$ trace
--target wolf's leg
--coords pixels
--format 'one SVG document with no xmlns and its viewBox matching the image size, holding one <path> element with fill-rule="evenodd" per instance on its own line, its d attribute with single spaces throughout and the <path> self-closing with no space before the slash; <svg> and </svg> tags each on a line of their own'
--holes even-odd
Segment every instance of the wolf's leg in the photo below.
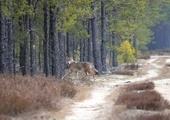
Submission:
<svg viewBox="0 0 170 120">
<path fill-rule="evenodd" d="M 63 79 L 67 76 L 71 74 L 72 73 L 74 72 L 72 71 L 70 71 L 66 73 L 62 78 Z"/>
<path fill-rule="evenodd" d="M 83 79 L 88 75 L 86 71 L 85 74 L 82 78 Z"/>
<path fill-rule="evenodd" d="M 77 78 L 79 81 L 78 71 L 76 72 Z"/>
<path fill-rule="evenodd" d="M 95 78 L 95 74 L 93 74 L 93 80 L 97 80 Z"/>
</svg>

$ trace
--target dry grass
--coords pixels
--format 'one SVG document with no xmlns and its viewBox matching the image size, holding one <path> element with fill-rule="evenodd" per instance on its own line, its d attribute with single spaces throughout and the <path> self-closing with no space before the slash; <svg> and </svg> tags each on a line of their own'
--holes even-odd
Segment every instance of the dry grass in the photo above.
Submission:
<svg viewBox="0 0 170 120">
<path fill-rule="evenodd" d="M 124 89 L 126 89 L 126 93 L 121 94 L 117 100 L 116 103 L 119 104 L 124 104 L 128 107 L 127 108 L 133 109 L 132 108 L 138 109 L 149 110 L 163 110 L 169 107 L 169 103 L 161 97 L 161 96 L 158 92 L 154 91 L 150 91 L 148 90 L 153 90 L 155 86 L 153 82 L 149 82 L 147 83 L 138 83 L 129 85 Z M 136 91 L 138 92 L 133 92 Z"/>
<path fill-rule="evenodd" d="M 140 65 L 133 63 L 130 64 L 126 64 L 125 66 L 125 70 L 136 70 L 140 67 L 138 66 Z"/>
<path fill-rule="evenodd" d="M 140 59 L 146 59 L 144 60 L 150 59 L 150 53 L 148 52 L 143 52 L 139 58 Z"/>
<path fill-rule="evenodd" d="M 138 92 L 140 93 L 135 92 L 125 93 L 120 96 L 119 97 L 116 102 L 116 104 L 123 104 L 127 105 L 127 108 L 132 109 L 136 109 L 151 110 L 155 111 L 156 110 L 163 110 L 170 106 L 169 105 L 167 101 L 162 98 L 160 94 L 155 91 L 146 91 L 142 92 Z"/>
<path fill-rule="evenodd" d="M 11 120 L 11 117 L 10 117 L 6 115 L 0 115 L 0 120 Z"/>
<path fill-rule="evenodd" d="M 134 75 L 134 71 L 132 70 L 122 70 L 114 72 L 114 74 L 123 75 L 133 76 Z"/>
<path fill-rule="evenodd" d="M 30 78 L 32 77 L 14 76 L 2 76 L 1 74 L 0 79 L 0 114 L 15 115 L 16 115 L 20 113 L 26 112 L 42 108 L 53 108 L 58 109 L 60 108 L 59 104 L 60 98 L 61 100 L 64 96 L 65 97 L 73 98 L 77 91 L 76 87 L 71 82 L 67 81 L 61 81 L 54 78 L 38 77 Z"/>
<path fill-rule="evenodd" d="M 138 90 L 153 90 L 155 86 L 153 82 L 148 82 L 146 83 L 140 83 L 132 84 L 126 87 L 128 88 L 125 88 L 129 91 Z"/>
<path fill-rule="evenodd" d="M 170 69 L 166 64 L 161 70 L 160 77 L 166 78 L 170 78 Z"/>
<path fill-rule="evenodd" d="M 170 114 L 165 114 L 167 115 L 161 114 L 153 114 L 155 115 L 146 116 L 142 115 L 138 117 L 136 117 L 136 120 L 170 120 Z"/>
</svg>

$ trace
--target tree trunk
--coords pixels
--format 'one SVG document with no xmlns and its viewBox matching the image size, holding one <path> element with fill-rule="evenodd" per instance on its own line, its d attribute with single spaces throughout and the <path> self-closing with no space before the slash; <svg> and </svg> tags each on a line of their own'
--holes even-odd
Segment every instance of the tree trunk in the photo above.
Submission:
<svg viewBox="0 0 170 120">
<path fill-rule="evenodd" d="M 7 19 L 7 30 L 8 34 L 7 32 L 8 40 L 8 57 L 7 55 L 8 59 L 8 63 L 7 67 L 8 65 L 8 70 L 9 74 L 13 74 L 14 73 L 13 64 L 14 66 L 13 61 L 13 48 L 14 50 L 13 41 L 13 30 L 12 26 L 13 26 L 12 18 L 8 18 L 10 19 Z"/>
<path fill-rule="evenodd" d="M 59 64 L 57 65 L 61 68 L 58 69 L 59 73 L 57 77 L 61 78 L 64 74 L 66 72 L 64 72 L 66 67 L 65 64 L 66 66 L 65 56 L 66 58 L 65 53 L 65 40 L 64 33 L 60 31 L 58 33 L 59 47 L 59 48 L 58 52 L 60 56 L 59 59 Z"/>
<path fill-rule="evenodd" d="M 39 40 L 39 46 L 38 59 L 38 66 L 39 70 L 38 68 L 39 71 L 38 72 L 42 73 L 42 61 L 41 52 L 43 48 L 42 47 L 42 42 L 43 41 Z"/>
<path fill-rule="evenodd" d="M 84 61 L 83 56 L 83 48 L 84 48 L 83 44 L 83 40 L 81 38 L 80 43 L 80 61 Z"/>
<path fill-rule="evenodd" d="M 135 54 L 136 62 L 138 57 L 138 56 L 137 52 L 138 53 L 137 38 L 136 34 L 134 37 L 133 45 L 134 43 Z"/>
<path fill-rule="evenodd" d="M 75 52 L 76 48 L 75 50 L 76 46 L 75 39 L 73 35 L 72 46 L 72 53 L 73 55 L 72 56 L 75 61 L 76 59 Z"/>
<path fill-rule="evenodd" d="M 35 39 L 35 35 L 34 20 L 32 16 L 29 18 L 29 26 L 30 40 L 30 62 L 31 72 L 31 76 L 34 76 L 36 73 L 36 50 Z M 33 3 L 32 2 L 34 1 L 30 0 L 29 0 L 29 4 L 31 7 Z"/>
<path fill-rule="evenodd" d="M 49 77 L 50 72 L 49 68 L 50 64 L 49 57 L 50 59 L 49 53 L 50 55 L 49 48 L 49 38 L 48 23 L 48 7 L 46 2 L 44 5 L 44 38 L 43 45 L 44 49 L 43 47 L 44 52 L 43 50 L 44 56 L 44 72 L 47 78 L 48 75 Z"/>
<path fill-rule="evenodd" d="M 91 19 L 89 19 L 88 22 L 88 33 L 90 36 L 88 39 L 88 54 L 87 58 L 89 58 L 87 60 L 92 63 L 93 63 L 93 49 L 92 45 L 93 47 L 92 38 L 92 28 Z"/>
<path fill-rule="evenodd" d="M 106 55 L 107 57 L 106 50 L 106 19 L 105 8 L 105 4 L 103 0 L 101 0 L 101 35 L 102 39 L 101 48 L 101 57 L 102 67 L 102 71 L 106 71 Z"/>
<path fill-rule="evenodd" d="M 117 53 L 117 52 L 114 48 L 113 52 L 113 56 L 111 57 L 113 57 L 112 62 L 112 66 L 116 67 L 117 66 L 118 66 Z M 118 39 L 116 34 L 115 36 L 113 32 L 112 34 L 112 41 L 113 41 L 112 45 L 114 46 L 118 46 Z"/>
<path fill-rule="evenodd" d="M 66 45 L 67 43 L 66 48 L 66 55 L 67 57 L 71 57 L 70 52 L 71 52 L 70 49 L 70 34 L 71 33 L 67 32 L 66 37 Z"/>
<path fill-rule="evenodd" d="M 57 26 L 56 28 L 57 24 L 57 16 L 58 18 L 57 14 L 58 10 L 57 12 L 57 7 L 50 7 L 50 29 L 49 33 L 50 32 L 51 45 L 51 49 L 52 65 L 52 75 L 58 77 L 59 75 L 59 71 L 58 71 L 60 67 L 59 66 L 59 58 L 60 60 L 59 56 L 60 56 L 59 52 L 59 48 L 58 35 Z"/>
<path fill-rule="evenodd" d="M 97 14 L 98 13 L 94 12 L 94 15 L 92 19 L 92 35 L 93 49 L 94 59 L 94 63 L 95 67 L 99 72 L 100 74 L 102 72 L 101 61 L 100 49 L 98 36 L 98 32 L 97 19 Z M 96 6 L 96 1 L 94 1 L 94 6 L 92 7 L 93 9 L 94 10 Z"/>
<path fill-rule="evenodd" d="M 23 76 L 26 75 L 25 69 L 23 68 L 25 68 L 24 63 L 25 59 L 24 61 L 25 56 L 24 52 L 25 54 L 25 47 L 23 43 L 21 43 L 20 46 L 20 61 L 19 59 L 20 63 L 19 61 L 20 65 L 21 72 Z"/>
<path fill-rule="evenodd" d="M 29 49 L 28 40 L 28 36 L 24 36 L 26 37 L 22 40 L 25 41 L 21 43 L 20 46 L 20 66 L 22 75 L 26 75 L 30 74 L 30 66 L 29 62 L 30 64 L 29 57 Z M 20 30 L 19 30 L 22 34 L 24 31 L 28 31 L 29 29 L 29 20 L 27 14 L 26 16 L 21 18 L 21 19 L 19 20 L 23 22 L 19 22 Z"/>
<path fill-rule="evenodd" d="M 84 61 L 88 61 L 88 40 L 86 40 L 88 39 L 84 40 L 84 44 L 83 55 L 83 59 Z"/>
<path fill-rule="evenodd" d="M 4 18 L 1 6 L 1 1 L 0 3 L 0 73 L 6 73 L 5 68 L 6 70 L 6 63 L 7 65 L 6 60 L 6 45 L 5 30 L 5 18 Z"/>
</svg>

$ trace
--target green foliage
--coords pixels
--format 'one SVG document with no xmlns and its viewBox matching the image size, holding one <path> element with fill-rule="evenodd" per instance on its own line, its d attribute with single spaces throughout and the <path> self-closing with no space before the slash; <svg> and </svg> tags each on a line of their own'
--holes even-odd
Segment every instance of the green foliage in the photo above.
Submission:
<svg viewBox="0 0 170 120">
<path fill-rule="evenodd" d="M 70 30 L 79 22 L 81 22 L 87 20 L 89 17 L 90 19 L 91 13 L 91 9 L 90 7 L 92 0 L 75 0 L 69 1 L 71 0 L 65 0 L 63 3 L 63 8 L 60 9 L 59 18 L 60 18 L 58 22 L 58 26 L 59 30 L 65 31 L 63 32 L 65 33 Z"/>
<path fill-rule="evenodd" d="M 146 47 L 148 43 L 150 43 L 152 41 L 154 33 L 153 35 L 153 32 L 149 29 L 145 27 L 147 26 L 140 26 L 142 27 L 136 30 L 137 39 L 138 49 L 141 50 L 147 50 L 147 47 Z"/>
<path fill-rule="evenodd" d="M 120 44 L 120 47 L 117 47 L 118 53 L 118 59 L 120 63 L 128 63 L 136 61 L 135 60 L 135 50 L 132 46 L 130 42 L 127 40 L 126 40 Z"/>
<path fill-rule="evenodd" d="M 2 9 L 3 13 L 6 17 L 10 17 L 17 18 L 17 19 L 22 16 L 28 14 L 28 15 L 32 15 L 33 13 L 33 6 L 29 6 L 28 3 L 28 1 L 26 0 L 12 0 L 14 1 L 10 0 L 2 0 Z"/>
<path fill-rule="evenodd" d="M 161 12 L 161 11 L 164 7 L 164 2 L 161 0 L 156 0 L 152 1 L 146 0 L 137 0 L 139 1 L 133 0 L 125 0 L 127 1 L 121 0 L 110 0 L 109 3 L 112 4 L 107 7 L 107 12 L 111 13 L 108 17 L 109 24 L 108 29 L 109 32 L 113 32 L 117 34 L 119 34 L 121 40 L 125 40 L 129 39 L 133 40 L 133 36 L 137 36 L 137 43 L 140 49 L 147 49 L 146 45 L 151 42 L 151 41 L 153 37 L 153 32 L 149 29 L 155 25 L 161 20 L 165 18 L 165 17 L 168 12 Z"/>
</svg>

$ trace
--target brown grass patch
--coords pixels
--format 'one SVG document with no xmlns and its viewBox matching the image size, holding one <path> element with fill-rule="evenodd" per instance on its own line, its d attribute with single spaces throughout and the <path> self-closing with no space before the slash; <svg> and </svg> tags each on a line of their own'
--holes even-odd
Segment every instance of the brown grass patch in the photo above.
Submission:
<svg viewBox="0 0 170 120">
<path fill-rule="evenodd" d="M 114 74 L 123 75 L 133 76 L 134 75 L 134 71 L 132 70 L 122 70 L 114 72 Z"/>
<path fill-rule="evenodd" d="M 137 73 L 137 75 L 141 76 L 142 75 L 146 75 L 147 74 L 147 70 L 144 68 L 139 68 L 136 73 Z"/>
<path fill-rule="evenodd" d="M 169 67 L 165 65 L 161 70 L 160 77 L 169 78 L 170 76 L 170 68 Z"/>
<path fill-rule="evenodd" d="M 0 120 L 11 120 L 11 117 L 10 117 L 6 115 L 0 115 Z"/>
<path fill-rule="evenodd" d="M 131 109 L 135 109 L 152 110 L 163 110 L 169 106 L 168 102 L 162 98 L 160 94 L 158 92 L 154 91 L 146 91 L 142 92 L 138 92 L 140 93 L 135 92 L 125 93 L 120 96 L 119 97 L 116 102 L 116 104 L 123 104 L 127 105 L 127 108 Z"/>
<path fill-rule="evenodd" d="M 146 116 L 142 115 L 138 117 L 136 117 L 136 120 L 170 120 L 170 114 L 164 114 L 166 115 L 162 114 L 153 114 L 155 115 Z"/>
<path fill-rule="evenodd" d="M 26 112 L 42 108 L 53 108 L 58 109 L 60 108 L 59 103 L 60 99 L 64 97 L 66 97 L 73 98 L 74 96 L 77 92 L 77 90 L 73 83 L 72 83 L 68 81 L 61 81 L 51 77 L 52 78 L 41 77 L 37 77 L 31 78 L 33 77 L 13 76 L 2 76 L 1 74 L 0 79 L 0 114 L 16 115 L 20 113 Z"/>
<path fill-rule="evenodd" d="M 135 63 L 130 63 L 132 64 L 126 64 L 125 66 L 125 70 L 137 70 L 139 67 L 139 65 Z"/>
<path fill-rule="evenodd" d="M 139 57 L 139 59 L 146 59 L 144 60 L 150 59 L 150 55 L 151 56 L 149 52 L 143 52 Z"/>
<path fill-rule="evenodd" d="M 132 84 L 126 87 L 128 88 L 125 88 L 129 91 L 138 90 L 153 90 L 155 86 L 153 82 L 149 82 L 147 83 L 140 83 Z"/>
</svg>

